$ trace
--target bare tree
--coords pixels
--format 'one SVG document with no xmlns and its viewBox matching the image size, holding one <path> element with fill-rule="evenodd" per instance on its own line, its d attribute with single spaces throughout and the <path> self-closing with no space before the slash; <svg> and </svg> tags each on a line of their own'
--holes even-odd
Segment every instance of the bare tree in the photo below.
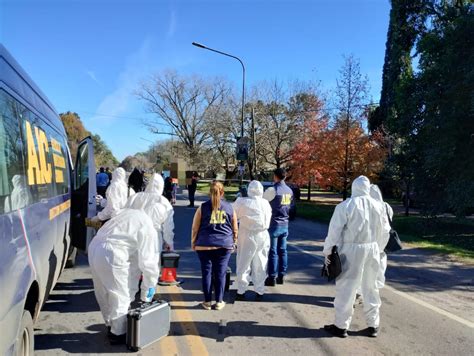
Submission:
<svg viewBox="0 0 474 356">
<path fill-rule="evenodd" d="M 189 161 L 195 163 L 197 159 L 205 141 L 209 138 L 206 121 L 209 117 L 209 113 L 214 106 L 219 106 L 228 91 L 227 87 L 223 81 L 216 79 L 209 81 L 197 76 L 182 76 L 173 71 L 167 71 L 150 77 L 141 87 L 137 94 L 140 99 L 144 101 L 148 112 L 156 114 L 156 118 L 144 123 L 153 133 L 161 132 L 160 125 L 163 121 L 167 123 L 184 146 L 187 152 Z"/>
<path fill-rule="evenodd" d="M 210 158 L 210 164 L 219 170 L 225 169 L 226 180 L 234 177 L 237 171 L 236 150 L 237 139 L 240 135 L 241 115 L 241 108 L 240 103 L 235 94 L 229 92 L 219 106 L 215 106 L 211 109 L 206 129 L 209 134 L 209 138 L 206 143 L 209 152 L 206 156 Z"/>
<path fill-rule="evenodd" d="M 286 86 L 276 80 L 270 83 L 264 83 L 255 88 L 253 93 L 255 101 L 253 104 L 256 112 L 257 134 L 257 153 L 261 161 L 269 167 L 281 167 L 286 165 L 291 161 L 292 155 L 291 150 L 298 138 L 298 132 L 306 121 L 319 113 L 322 104 L 316 94 L 316 87 L 310 83 L 294 82 L 290 83 Z"/>
<path fill-rule="evenodd" d="M 348 193 L 348 187 L 352 169 L 350 162 L 353 162 L 351 148 L 353 146 L 351 140 L 350 129 L 355 126 L 362 126 L 362 121 L 364 120 L 366 111 L 369 87 L 367 76 L 363 77 L 360 70 L 360 61 L 351 55 L 344 58 L 344 63 L 339 72 L 340 73 L 335 90 L 335 105 L 337 112 L 335 123 L 335 129 L 340 130 L 345 141 L 344 162 L 342 176 L 343 180 L 343 199 L 346 200 Z"/>
</svg>

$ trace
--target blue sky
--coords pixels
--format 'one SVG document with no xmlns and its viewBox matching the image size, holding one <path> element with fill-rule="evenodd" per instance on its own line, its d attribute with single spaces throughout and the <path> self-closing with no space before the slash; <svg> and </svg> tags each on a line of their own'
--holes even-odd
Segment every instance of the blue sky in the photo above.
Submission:
<svg viewBox="0 0 474 356">
<path fill-rule="evenodd" d="M 142 139 L 155 140 L 161 138 L 148 132 L 140 120 L 148 117 L 141 103 L 133 94 L 139 83 L 152 73 L 167 69 L 174 69 L 185 74 L 197 73 L 206 76 L 222 76 L 241 86 L 241 70 L 239 64 L 230 59 L 190 46 L 195 41 L 240 56 L 246 64 L 248 87 L 263 80 L 320 80 L 325 91 L 333 87 L 345 54 L 353 54 L 360 59 L 362 72 L 369 76 L 372 97 L 376 102 L 380 96 L 381 78 L 390 5 L 388 0 L 315 0 L 311 1 L 215 0 L 200 1 L 88 0 L 0 0 L 0 36 L 2 42 L 45 93 L 59 112 L 70 110 L 79 113 L 87 129 L 101 135 L 119 160 L 130 154 L 145 150 L 150 143 Z"/>
</svg>

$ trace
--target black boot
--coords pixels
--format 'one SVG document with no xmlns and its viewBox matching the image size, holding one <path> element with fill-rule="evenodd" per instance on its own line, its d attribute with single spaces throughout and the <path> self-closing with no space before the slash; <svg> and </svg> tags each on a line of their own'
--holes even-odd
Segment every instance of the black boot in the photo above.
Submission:
<svg viewBox="0 0 474 356">
<path fill-rule="evenodd" d="M 110 332 L 110 334 L 108 334 L 109 341 L 111 345 L 121 345 L 126 343 L 126 334 L 118 335 L 116 335 Z"/>
<path fill-rule="evenodd" d="M 378 336 L 378 332 L 379 328 L 372 327 L 368 327 L 367 329 L 368 335 L 369 337 L 373 337 L 374 338 Z"/>
<path fill-rule="evenodd" d="M 243 294 L 241 294 L 237 293 L 235 299 L 237 301 L 243 301 L 247 298 L 245 298 L 245 293 Z"/>
<path fill-rule="evenodd" d="M 275 278 L 269 277 L 267 277 L 265 281 L 265 286 L 274 287 L 276 285 L 276 281 Z"/>
<path fill-rule="evenodd" d="M 336 326 L 337 325 L 332 324 L 330 325 L 326 325 L 324 326 L 324 330 L 334 336 L 342 338 L 346 338 L 348 336 L 347 331 L 346 329 L 341 329 Z"/>
<path fill-rule="evenodd" d="M 280 285 L 283 285 L 284 283 L 284 276 L 282 275 L 280 276 L 278 276 L 276 280 L 276 283 Z"/>
</svg>

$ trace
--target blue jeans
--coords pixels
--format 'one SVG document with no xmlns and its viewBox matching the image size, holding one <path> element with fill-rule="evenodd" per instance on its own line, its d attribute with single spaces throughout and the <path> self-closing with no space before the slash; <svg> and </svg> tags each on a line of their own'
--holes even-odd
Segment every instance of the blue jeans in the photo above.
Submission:
<svg viewBox="0 0 474 356">
<path fill-rule="evenodd" d="M 202 281 L 202 286 L 205 302 L 212 302 L 212 291 L 214 288 L 216 302 L 222 302 L 224 294 L 226 274 L 228 265 L 232 250 L 221 248 L 220 249 L 210 250 L 198 250 L 197 252 L 201 263 Z"/>
<path fill-rule="evenodd" d="M 275 227 L 271 227 L 269 230 L 270 238 L 270 249 L 269 253 L 268 262 L 267 273 L 270 278 L 275 278 L 278 276 L 282 276 L 286 275 L 287 271 L 288 262 L 287 253 L 287 248 L 288 226 L 279 226 Z"/>
</svg>

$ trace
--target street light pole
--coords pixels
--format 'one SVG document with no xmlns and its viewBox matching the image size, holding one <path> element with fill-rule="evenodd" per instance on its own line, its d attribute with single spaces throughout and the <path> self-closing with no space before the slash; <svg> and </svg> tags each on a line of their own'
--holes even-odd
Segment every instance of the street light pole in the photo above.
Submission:
<svg viewBox="0 0 474 356">
<path fill-rule="evenodd" d="M 242 98 L 241 119 L 241 136 L 243 139 L 244 133 L 244 117 L 245 95 L 245 67 L 243 61 L 238 57 L 218 50 L 210 48 L 199 43 L 193 42 L 191 44 L 199 48 L 204 49 L 223 55 L 238 60 L 242 67 Z"/>
<path fill-rule="evenodd" d="M 241 138 L 245 137 L 244 136 L 244 117 L 245 95 L 245 67 L 243 62 L 239 57 L 214 49 L 210 48 L 199 43 L 193 42 L 192 41 L 192 45 L 202 49 L 208 50 L 228 57 L 235 59 L 241 64 L 242 68 L 242 97 L 241 120 Z M 243 179 L 243 170 L 240 176 L 240 183 L 242 186 Z M 244 162 L 240 160 L 240 166 L 244 168 Z"/>
</svg>

